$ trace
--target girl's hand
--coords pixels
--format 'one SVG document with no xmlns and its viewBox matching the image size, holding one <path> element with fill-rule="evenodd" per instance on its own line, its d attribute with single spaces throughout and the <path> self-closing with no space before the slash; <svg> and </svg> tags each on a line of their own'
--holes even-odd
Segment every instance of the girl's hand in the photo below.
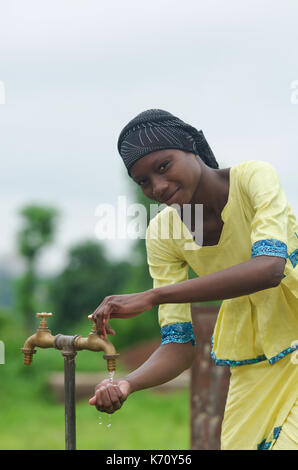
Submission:
<svg viewBox="0 0 298 470">
<path fill-rule="evenodd" d="M 130 385 L 128 381 L 124 380 L 114 381 L 112 382 L 108 379 L 106 379 L 96 386 L 95 391 L 95 395 L 89 400 L 89 404 L 95 406 L 98 411 L 105 412 L 109 414 L 113 413 L 122 407 L 122 405 L 130 393 Z"/>
<path fill-rule="evenodd" d="M 106 340 L 106 334 L 115 334 L 108 324 L 109 318 L 130 318 L 152 308 L 155 304 L 153 290 L 150 290 L 134 294 L 114 295 L 106 297 L 93 313 L 88 318 L 93 320 L 96 324 L 98 334 Z"/>
</svg>

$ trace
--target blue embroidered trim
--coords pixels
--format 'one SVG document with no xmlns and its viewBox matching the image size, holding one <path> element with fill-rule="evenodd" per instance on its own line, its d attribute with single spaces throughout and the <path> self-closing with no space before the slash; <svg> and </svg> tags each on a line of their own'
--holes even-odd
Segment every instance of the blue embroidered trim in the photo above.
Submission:
<svg viewBox="0 0 298 470">
<path fill-rule="evenodd" d="M 288 257 L 290 260 L 294 268 L 295 268 L 298 262 L 298 249 L 295 250 L 295 251 L 291 253 Z"/>
<path fill-rule="evenodd" d="M 263 355 L 258 356 L 255 358 L 244 360 L 229 360 L 217 359 L 216 356 L 212 350 L 211 352 L 211 356 L 213 360 L 214 360 L 216 365 L 221 366 L 236 366 L 247 365 L 257 363 L 262 361 L 267 360 L 267 356 Z M 276 363 L 278 361 L 282 359 L 287 355 L 293 352 L 298 349 L 298 344 L 296 345 L 288 348 L 269 359 L 268 358 L 268 362 L 272 365 Z"/>
<path fill-rule="evenodd" d="M 268 450 L 272 442 L 273 441 L 266 442 L 266 439 L 264 439 L 259 445 L 258 443 L 257 450 Z"/>
<path fill-rule="evenodd" d="M 272 365 L 278 361 L 278 360 L 282 359 L 287 355 L 293 352 L 298 349 L 298 344 L 295 345 L 290 347 L 277 354 L 278 355 L 274 356 L 268 360 L 271 365 Z"/>
<path fill-rule="evenodd" d="M 212 350 L 211 352 L 211 356 L 213 360 L 214 360 L 216 365 L 221 366 L 236 366 L 247 365 L 257 363 L 262 361 L 267 360 L 267 356 L 263 355 L 258 356 L 255 358 L 244 360 L 231 360 L 217 359 L 215 354 Z M 290 347 L 286 349 L 269 359 L 268 358 L 268 362 L 272 365 L 276 363 L 278 361 L 282 359 L 287 355 L 297 350 L 298 348 L 298 344 L 295 345 Z M 212 348 L 213 348 L 214 342 L 213 335 L 211 341 Z"/>
<path fill-rule="evenodd" d="M 194 339 L 192 323 L 190 322 L 184 322 L 182 323 L 178 323 L 167 325 L 161 328 L 161 344 L 166 344 L 171 342 L 182 343 L 188 343 L 190 340 L 195 347 L 195 339 Z"/>
<path fill-rule="evenodd" d="M 225 360 L 217 359 L 216 356 L 212 350 L 211 355 L 211 356 L 217 366 L 239 366 L 252 364 L 257 363 L 263 361 L 267 359 L 265 355 L 261 355 L 257 357 L 252 359 L 240 360 Z"/>
<path fill-rule="evenodd" d="M 278 426 L 280 427 L 275 427 L 273 431 L 273 438 L 276 440 L 278 437 L 282 428 L 282 426 Z"/>
<path fill-rule="evenodd" d="M 262 255 L 274 256 L 286 258 L 288 257 L 287 250 L 287 245 L 284 243 L 278 240 L 274 239 L 268 239 L 266 240 L 262 240 L 255 242 L 252 246 L 252 257 L 254 257 Z"/>
<path fill-rule="evenodd" d="M 266 360 L 268 358 L 264 355 L 261 355 L 255 358 L 243 360 L 231 360 L 225 359 L 227 360 L 221 359 L 217 359 L 215 354 L 212 349 L 211 354 L 211 356 L 217 366 L 237 366 L 253 364 L 259 362 Z M 212 335 L 211 341 L 211 345 L 213 350 L 214 342 L 214 337 Z"/>
<path fill-rule="evenodd" d="M 274 439 L 275 440 L 277 440 L 278 437 L 282 428 L 282 426 L 278 426 L 280 427 L 275 427 L 273 431 L 273 440 L 267 442 L 265 438 L 261 443 L 257 445 L 257 450 L 268 450 L 270 447 Z"/>
</svg>

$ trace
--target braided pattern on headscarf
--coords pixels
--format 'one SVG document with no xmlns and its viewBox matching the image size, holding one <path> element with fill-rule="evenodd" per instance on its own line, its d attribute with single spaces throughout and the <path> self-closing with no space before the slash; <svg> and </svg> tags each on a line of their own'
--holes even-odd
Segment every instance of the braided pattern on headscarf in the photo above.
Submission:
<svg viewBox="0 0 298 470">
<path fill-rule="evenodd" d="M 134 163 L 144 156 L 152 152 L 159 150 L 173 148 L 182 150 L 198 154 L 205 164 L 212 168 L 218 168 L 218 164 L 212 151 L 202 132 L 193 127 L 166 111 L 158 109 L 150 109 L 139 114 L 126 125 L 121 132 L 118 141 L 118 150 L 129 173 Z"/>
</svg>

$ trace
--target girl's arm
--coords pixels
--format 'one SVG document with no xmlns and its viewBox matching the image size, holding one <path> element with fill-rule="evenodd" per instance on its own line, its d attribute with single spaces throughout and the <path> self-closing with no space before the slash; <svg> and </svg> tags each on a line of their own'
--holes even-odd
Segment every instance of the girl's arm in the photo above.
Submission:
<svg viewBox="0 0 298 470">
<path fill-rule="evenodd" d="M 107 379 L 96 385 L 95 394 L 89 401 L 90 405 L 94 405 L 100 412 L 106 412 L 110 414 L 120 409 L 123 403 L 129 395 L 133 392 L 152 387 L 168 382 L 180 374 L 191 366 L 194 356 L 194 348 L 191 342 L 186 343 L 170 343 L 160 346 L 148 359 L 148 360 L 137 369 L 129 374 L 125 377 L 111 384 Z"/>
<path fill-rule="evenodd" d="M 178 376 L 186 369 L 190 367 L 194 357 L 194 347 L 190 341 L 187 343 L 170 343 L 162 345 L 148 358 L 148 360 L 137 369 L 129 374 L 124 379 L 130 383 L 131 391 L 132 392 L 156 386 L 167 382 Z"/>
<path fill-rule="evenodd" d="M 158 288 L 152 290 L 155 299 L 154 304 L 200 302 L 216 300 L 222 300 L 247 295 L 270 288 L 276 287 L 281 281 L 286 261 L 284 258 L 262 255 L 251 259 L 247 261 L 223 270 L 205 276 Z"/>
<path fill-rule="evenodd" d="M 251 294 L 263 290 L 275 287 L 279 284 L 282 278 L 286 260 L 282 258 L 274 256 L 261 255 L 239 264 L 205 276 L 172 284 L 142 292 L 133 294 L 107 296 L 104 300 L 90 317 L 96 322 L 98 332 L 105 338 L 109 330 L 108 322 L 110 318 L 128 318 L 139 314 L 150 309 L 155 305 L 175 303 L 185 303 L 200 302 L 216 300 L 222 300 Z"/>
</svg>

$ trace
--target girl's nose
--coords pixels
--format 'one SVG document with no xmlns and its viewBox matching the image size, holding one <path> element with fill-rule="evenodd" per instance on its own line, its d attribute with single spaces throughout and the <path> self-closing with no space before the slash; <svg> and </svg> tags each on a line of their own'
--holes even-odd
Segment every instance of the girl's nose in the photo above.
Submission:
<svg viewBox="0 0 298 470">
<path fill-rule="evenodd" d="M 162 178 L 157 178 L 153 183 L 153 195 L 155 199 L 160 200 L 164 199 L 164 195 L 167 193 L 168 189 L 168 183 Z"/>
</svg>

